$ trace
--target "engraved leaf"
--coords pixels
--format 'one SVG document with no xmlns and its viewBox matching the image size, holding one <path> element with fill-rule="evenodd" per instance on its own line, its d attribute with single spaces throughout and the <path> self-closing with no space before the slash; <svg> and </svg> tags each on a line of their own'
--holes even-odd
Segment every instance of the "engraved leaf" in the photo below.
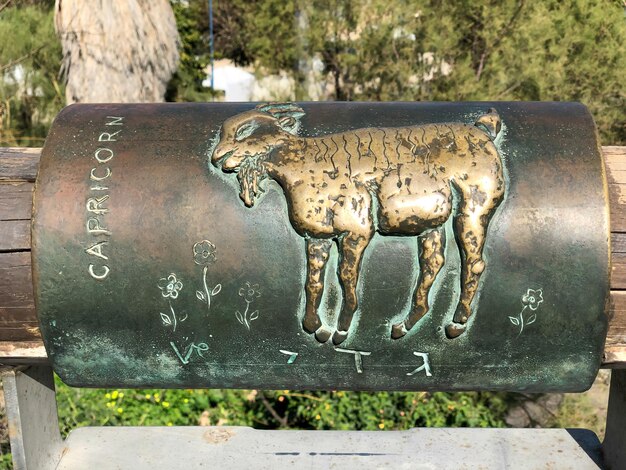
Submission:
<svg viewBox="0 0 626 470">
<path fill-rule="evenodd" d="M 534 314 L 530 316 L 526 324 L 528 325 L 533 323 L 535 322 L 537 318 L 537 314 Z"/>
<path fill-rule="evenodd" d="M 164 325 L 171 325 L 171 323 L 172 323 L 170 318 L 167 314 L 160 312 L 160 315 Z"/>
<path fill-rule="evenodd" d="M 204 301 L 205 301 L 205 295 L 202 291 L 198 290 L 196 292 L 196 296 L 199 300 Z"/>
<path fill-rule="evenodd" d="M 242 315 L 239 311 L 236 311 L 235 315 L 238 321 L 239 321 L 243 326 L 244 322 Z"/>
<path fill-rule="evenodd" d="M 250 321 L 256 320 L 259 316 L 259 311 L 257 310 L 250 314 Z"/>
<path fill-rule="evenodd" d="M 510 319 L 511 323 L 517 326 L 519 326 L 519 319 L 515 317 L 511 316 L 509 316 L 509 321 Z"/>
<path fill-rule="evenodd" d="M 212 296 L 218 295 L 222 288 L 222 286 L 221 284 L 217 284 L 213 289 L 211 293 Z"/>
</svg>

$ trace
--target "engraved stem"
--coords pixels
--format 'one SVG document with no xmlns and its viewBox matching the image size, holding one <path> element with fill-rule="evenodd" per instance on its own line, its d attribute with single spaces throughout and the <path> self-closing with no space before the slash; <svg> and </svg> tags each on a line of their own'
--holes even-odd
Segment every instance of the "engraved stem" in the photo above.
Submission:
<svg viewBox="0 0 626 470">
<path fill-rule="evenodd" d="M 207 278 L 208 266 L 204 266 L 203 271 L 203 283 L 206 295 L 207 301 L 207 306 L 208 310 L 210 310 L 211 302 L 211 294 L 209 291 L 207 283 Z"/>
<path fill-rule="evenodd" d="M 173 329 L 174 333 L 176 331 L 177 321 L 176 315 L 171 303 L 171 300 L 168 300 L 168 302 L 172 315 L 172 321 Z"/>
<path fill-rule="evenodd" d="M 524 319 L 523 314 L 525 310 L 526 310 L 528 306 L 526 304 L 522 310 L 519 315 L 520 321 L 520 336 L 523 331 L 524 325 Z"/>
<path fill-rule="evenodd" d="M 250 329 L 250 325 L 248 319 L 248 314 L 249 308 L 251 301 L 248 301 L 246 298 L 246 309 L 243 315 L 245 324 L 245 325 L 249 331 Z"/>
</svg>

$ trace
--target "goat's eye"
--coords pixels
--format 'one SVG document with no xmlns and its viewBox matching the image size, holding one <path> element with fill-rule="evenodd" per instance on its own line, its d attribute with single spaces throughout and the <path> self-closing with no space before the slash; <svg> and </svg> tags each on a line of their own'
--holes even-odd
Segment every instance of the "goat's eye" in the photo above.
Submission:
<svg viewBox="0 0 626 470">
<path fill-rule="evenodd" d="M 252 134 L 253 132 L 258 126 L 256 123 L 252 122 L 251 123 L 245 124 L 238 129 L 236 133 L 235 138 L 238 142 L 246 138 Z"/>
</svg>

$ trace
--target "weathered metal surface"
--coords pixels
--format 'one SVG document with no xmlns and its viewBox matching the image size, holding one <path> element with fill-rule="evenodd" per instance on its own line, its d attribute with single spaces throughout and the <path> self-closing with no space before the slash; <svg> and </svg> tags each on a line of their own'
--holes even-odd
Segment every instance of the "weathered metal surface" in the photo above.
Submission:
<svg viewBox="0 0 626 470">
<path fill-rule="evenodd" d="M 58 116 L 44 147 L 35 193 L 32 241 L 35 296 L 42 335 L 55 370 L 69 384 L 93 386 L 168 386 L 277 388 L 581 390 L 590 384 L 599 368 L 606 329 L 605 307 L 609 292 L 609 231 L 606 183 L 594 125 L 583 105 L 562 103 L 311 103 L 301 104 L 76 105 L 66 109 Z"/>
</svg>

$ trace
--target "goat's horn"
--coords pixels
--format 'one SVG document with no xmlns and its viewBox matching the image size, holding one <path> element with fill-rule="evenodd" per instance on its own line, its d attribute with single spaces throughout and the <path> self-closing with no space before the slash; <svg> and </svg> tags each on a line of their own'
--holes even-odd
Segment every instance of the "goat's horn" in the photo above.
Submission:
<svg viewBox="0 0 626 470">
<path fill-rule="evenodd" d="M 304 114 L 304 110 L 300 107 L 292 103 L 286 102 L 281 102 L 277 103 L 264 103 L 257 105 L 255 109 L 264 112 L 268 113 L 275 116 L 285 115 L 300 114 Z"/>
</svg>

